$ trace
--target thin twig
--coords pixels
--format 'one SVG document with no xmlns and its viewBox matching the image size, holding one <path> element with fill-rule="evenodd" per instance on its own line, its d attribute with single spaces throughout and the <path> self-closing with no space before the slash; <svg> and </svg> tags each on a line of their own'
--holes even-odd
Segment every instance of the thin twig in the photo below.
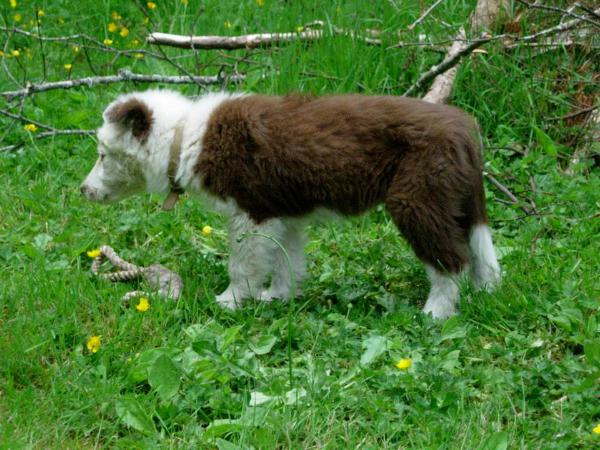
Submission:
<svg viewBox="0 0 600 450">
<path fill-rule="evenodd" d="M 419 24 L 444 0 L 438 0 L 429 8 L 414 22 L 410 25 L 406 28 L 410 31 L 411 31 Z"/>
<path fill-rule="evenodd" d="M 35 135 L 35 137 L 40 139 L 60 135 L 95 135 L 95 130 L 69 129 L 58 129 L 33 119 L 26 117 L 20 113 L 17 114 L 4 109 L 0 109 L 0 114 L 26 124 L 32 124 L 39 128 L 47 130 Z"/>
<path fill-rule="evenodd" d="M 581 16 L 572 12 L 571 10 L 566 10 L 558 7 L 546 5 L 542 5 L 537 3 L 530 3 L 524 0 L 516 0 L 517 2 L 522 4 L 526 6 L 531 9 L 537 9 L 549 11 L 558 13 L 570 16 L 585 22 L 589 23 L 594 26 L 600 28 L 600 23 L 597 22 L 584 16 Z"/>
<path fill-rule="evenodd" d="M 518 205 L 519 207 L 525 214 L 529 215 L 533 214 L 531 210 L 520 202 L 514 194 L 504 185 L 493 176 L 487 172 L 483 175 L 497 188 L 510 200 L 512 204 Z"/>
<path fill-rule="evenodd" d="M 127 70 L 121 70 L 118 75 L 106 76 L 87 77 L 83 78 L 38 84 L 29 84 L 26 88 L 14 91 L 0 92 L 0 95 L 10 100 L 16 97 L 25 96 L 37 92 L 42 92 L 55 89 L 66 89 L 84 86 L 90 87 L 102 84 L 107 84 L 125 82 L 159 83 L 176 84 L 194 84 L 205 85 L 218 84 L 223 81 L 223 77 L 215 76 L 194 76 L 190 78 L 189 76 L 166 76 L 153 74 L 149 75 L 133 73 Z M 232 82 L 238 82 L 244 79 L 244 76 L 240 74 L 234 74 L 228 80 Z"/>
<path fill-rule="evenodd" d="M 600 103 L 577 111 L 563 116 L 546 118 L 545 120 L 548 121 L 559 121 L 569 119 L 591 112 L 600 107 Z"/>
</svg>

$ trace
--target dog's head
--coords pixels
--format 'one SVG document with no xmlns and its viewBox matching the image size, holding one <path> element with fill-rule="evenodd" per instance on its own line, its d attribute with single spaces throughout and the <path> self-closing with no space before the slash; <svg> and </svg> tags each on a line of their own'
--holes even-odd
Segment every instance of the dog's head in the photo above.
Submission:
<svg viewBox="0 0 600 450">
<path fill-rule="evenodd" d="M 94 166 L 82 184 L 80 190 L 87 199 L 98 202 L 115 202 L 146 189 L 146 179 L 143 168 L 144 160 L 148 158 L 149 150 L 147 146 L 154 121 L 153 112 L 145 101 L 135 97 L 130 97 L 111 103 L 103 113 L 104 123 L 97 133 L 98 145 L 98 158 Z"/>
</svg>

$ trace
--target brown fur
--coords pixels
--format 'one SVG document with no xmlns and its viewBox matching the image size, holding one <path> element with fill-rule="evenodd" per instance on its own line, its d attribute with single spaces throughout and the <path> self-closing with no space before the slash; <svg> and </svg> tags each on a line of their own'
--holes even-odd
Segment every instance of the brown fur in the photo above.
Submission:
<svg viewBox="0 0 600 450">
<path fill-rule="evenodd" d="M 148 136 L 153 120 L 152 112 L 145 103 L 135 98 L 132 98 L 124 102 L 116 104 L 105 112 L 105 117 L 107 121 L 115 123 L 121 123 L 123 126 L 131 129 L 134 136 L 143 141 Z"/>
<path fill-rule="evenodd" d="M 320 98 L 250 96 L 226 101 L 211 115 L 203 141 L 203 148 L 195 169 L 207 191 L 224 199 L 233 198 L 257 223 L 273 217 L 305 215 L 320 206 L 346 214 L 358 214 L 381 202 L 385 204 L 394 221 L 419 258 L 430 264 L 451 272 L 458 272 L 468 260 L 468 235 L 472 226 L 486 221 L 482 179 L 482 162 L 474 122 L 467 114 L 453 107 L 400 97 L 334 96 Z"/>
</svg>

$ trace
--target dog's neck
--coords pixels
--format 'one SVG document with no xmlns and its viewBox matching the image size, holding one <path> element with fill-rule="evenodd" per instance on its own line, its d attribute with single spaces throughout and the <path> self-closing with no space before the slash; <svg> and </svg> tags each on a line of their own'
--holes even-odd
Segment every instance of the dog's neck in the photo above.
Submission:
<svg viewBox="0 0 600 450">
<path fill-rule="evenodd" d="M 177 178 L 177 174 L 180 162 L 181 151 L 183 135 L 183 123 L 178 123 L 176 127 L 173 141 L 170 147 L 168 169 L 167 173 L 169 184 L 169 193 L 163 203 L 162 209 L 167 211 L 172 210 L 179 198 L 179 197 L 184 191 Z"/>
</svg>

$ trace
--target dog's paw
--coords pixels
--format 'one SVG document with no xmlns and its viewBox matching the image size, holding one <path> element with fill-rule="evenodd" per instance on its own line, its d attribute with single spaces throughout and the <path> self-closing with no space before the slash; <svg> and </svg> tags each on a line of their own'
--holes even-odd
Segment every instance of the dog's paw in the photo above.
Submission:
<svg viewBox="0 0 600 450">
<path fill-rule="evenodd" d="M 431 299 L 426 302 L 422 312 L 426 314 L 431 314 L 434 319 L 443 320 L 448 318 L 457 314 L 457 311 L 454 305 L 449 302 L 431 301 Z"/>
<path fill-rule="evenodd" d="M 221 294 L 216 297 L 216 301 L 222 308 L 231 310 L 235 310 L 242 306 L 242 300 L 238 298 L 234 295 L 233 290 L 227 289 Z"/>
</svg>

